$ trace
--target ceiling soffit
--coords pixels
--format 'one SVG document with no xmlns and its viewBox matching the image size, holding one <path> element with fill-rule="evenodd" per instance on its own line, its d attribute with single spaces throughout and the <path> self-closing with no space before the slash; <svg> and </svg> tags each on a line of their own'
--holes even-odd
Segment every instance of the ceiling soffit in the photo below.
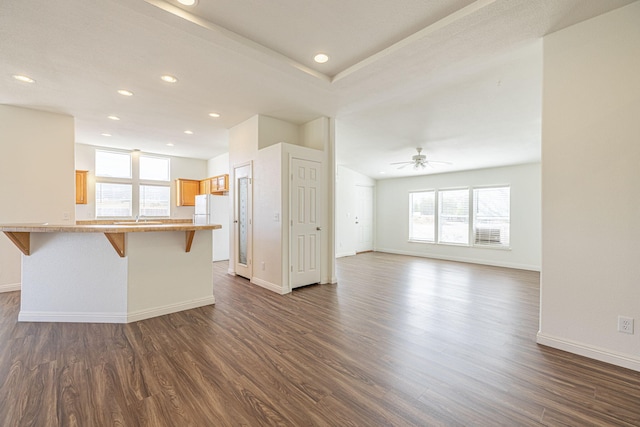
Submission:
<svg viewBox="0 0 640 427">
<path fill-rule="evenodd" d="M 466 0 L 448 1 L 442 0 L 426 3 L 421 0 L 403 1 L 400 12 L 397 2 L 377 2 L 373 8 L 371 1 L 346 2 L 356 4 L 345 9 L 344 2 L 322 2 L 322 11 L 315 10 L 307 4 L 308 12 L 297 10 L 295 15 L 298 20 L 291 20 L 285 9 L 294 6 L 300 2 L 285 2 L 265 20 L 261 19 L 261 9 L 274 9 L 274 5 L 266 2 L 246 2 L 241 6 L 232 6 L 238 2 L 216 2 L 217 7 L 200 2 L 196 13 L 163 0 L 145 0 L 146 2 L 207 31 L 209 37 L 220 42 L 232 43 L 249 51 L 250 55 L 266 56 L 270 59 L 307 74 L 320 81 L 331 83 L 339 81 L 426 38 L 430 35 L 491 5 L 497 0 Z M 315 64 L 310 57 L 321 51 L 330 54 L 332 59 L 328 64 Z M 269 21 L 269 27 L 254 29 L 256 23 Z M 314 27 L 316 31 L 301 32 L 295 29 Z M 216 7 L 220 9 L 226 5 L 223 14 L 216 16 Z M 331 20 L 331 25 L 322 25 L 323 19 Z M 318 46 L 317 51 L 309 52 L 309 46 Z M 273 22 L 281 22 L 281 28 L 274 28 Z M 319 39 L 330 40 L 325 43 L 316 41 Z M 247 3 L 253 8 L 248 12 Z M 282 14 L 280 19 L 272 15 Z"/>
</svg>

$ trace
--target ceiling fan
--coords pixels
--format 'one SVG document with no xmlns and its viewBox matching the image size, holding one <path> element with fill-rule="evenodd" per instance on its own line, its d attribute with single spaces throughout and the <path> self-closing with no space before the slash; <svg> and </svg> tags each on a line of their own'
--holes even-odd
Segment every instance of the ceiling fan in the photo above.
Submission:
<svg viewBox="0 0 640 427">
<path fill-rule="evenodd" d="M 434 164 L 451 164 L 450 162 L 427 160 L 425 155 L 421 154 L 423 148 L 419 147 L 415 149 L 417 150 L 417 154 L 412 156 L 412 161 L 399 162 L 389 163 L 392 165 L 402 165 L 397 169 L 402 169 L 409 165 L 413 165 L 413 170 L 424 169 L 428 166 L 433 167 Z"/>
</svg>

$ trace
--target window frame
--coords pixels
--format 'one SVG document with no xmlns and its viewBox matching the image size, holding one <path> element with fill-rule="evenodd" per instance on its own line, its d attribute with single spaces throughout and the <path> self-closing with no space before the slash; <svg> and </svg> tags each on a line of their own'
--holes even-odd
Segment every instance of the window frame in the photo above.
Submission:
<svg viewBox="0 0 640 427">
<path fill-rule="evenodd" d="M 472 223 L 474 227 L 469 231 L 471 232 L 470 239 L 473 243 L 472 246 L 476 247 L 496 249 L 511 249 L 511 185 L 505 185 L 476 186 L 472 188 L 472 200 L 473 206 L 471 207 L 472 211 L 473 219 Z M 477 202 L 476 193 L 478 191 L 496 189 L 501 189 L 504 188 L 508 189 L 509 204 L 509 208 L 507 224 L 507 231 L 508 240 L 507 244 L 479 243 L 476 242 L 476 231 L 477 227 L 476 212 L 476 206 Z"/>
<path fill-rule="evenodd" d="M 172 213 L 171 192 L 171 157 L 159 155 L 142 153 L 138 151 L 129 151 L 113 149 L 106 149 L 96 148 L 94 158 L 96 171 L 98 167 L 98 152 L 112 153 L 121 155 L 125 154 L 129 156 L 131 177 L 127 178 L 96 175 L 95 179 L 96 191 L 98 184 L 123 184 L 131 186 L 131 214 L 128 216 L 98 216 L 98 201 L 97 190 L 94 198 L 95 208 L 95 218 L 99 219 L 146 218 L 152 218 L 157 219 L 166 218 L 170 218 Z M 169 192 L 169 203 L 167 215 L 141 215 L 141 186 L 155 186 L 168 188 Z M 140 179 L 140 157 L 167 159 L 168 176 L 167 180 Z"/>
<path fill-rule="evenodd" d="M 437 214 L 438 205 L 437 194 L 437 190 L 433 189 L 427 189 L 425 190 L 417 190 L 409 192 L 409 242 L 430 243 L 436 243 L 437 239 L 438 215 Z M 412 236 L 412 228 L 414 214 L 413 207 L 413 194 L 420 194 L 423 193 L 429 193 L 433 194 L 433 234 L 433 240 L 419 238 Z"/>
<path fill-rule="evenodd" d="M 138 157 L 138 178 L 141 184 L 144 183 L 171 183 L 171 158 L 163 156 L 146 154 L 141 153 Z M 142 178 L 142 168 L 141 164 L 143 158 L 154 159 L 159 159 L 167 161 L 167 179 L 158 179 L 158 180 L 147 178 Z"/>
<path fill-rule="evenodd" d="M 101 181 L 111 181 L 115 182 L 115 180 L 130 181 L 133 179 L 133 160 L 130 152 L 114 150 L 96 149 L 94 155 L 95 175 L 97 180 L 98 179 Z M 129 169 L 129 176 L 126 177 L 122 176 L 118 176 L 100 175 L 98 172 L 98 157 L 99 153 L 119 155 L 121 156 L 128 155 Z"/>
<path fill-rule="evenodd" d="M 457 246 L 470 246 L 470 217 L 472 212 L 470 207 L 471 189 L 470 187 L 453 187 L 449 188 L 437 189 L 438 205 L 438 209 L 437 213 L 438 221 L 438 226 L 436 240 L 438 244 Z M 463 191 L 467 192 L 466 226 L 466 242 L 457 242 L 441 241 L 441 228 L 442 224 L 441 215 L 442 204 L 441 199 L 441 194 L 448 192 L 454 192 Z"/>
<path fill-rule="evenodd" d="M 166 218 L 170 217 L 171 213 L 171 190 L 169 185 L 149 184 L 144 183 L 140 183 L 138 187 L 138 214 L 140 218 Z M 165 215 L 158 215 L 142 214 L 143 205 L 142 194 L 143 193 L 142 188 L 145 187 L 150 187 L 163 188 L 168 189 L 167 212 L 169 212 Z"/>
<path fill-rule="evenodd" d="M 96 181 L 95 186 L 95 218 L 131 218 L 133 214 L 133 187 L 131 183 L 121 182 Z M 131 197 L 128 201 L 129 203 L 129 208 L 130 212 L 126 215 L 98 215 L 99 206 L 101 206 L 98 202 L 98 198 L 99 194 L 98 187 L 103 184 L 106 185 L 111 185 L 128 186 L 130 191 Z"/>
<path fill-rule="evenodd" d="M 408 227 L 407 231 L 409 243 L 433 244 L 438 245 L 500 250 L 511 250 L 511 188 L 511 184 L 497 184 L 491 185 L 437 188 L 421 190 L 412 190 L 408 191 Z M 477 225 L 477 219 L 475 214 L 476 204 L 476 192 L 485 189 L 497 189 L 506 187 L 509 191 L 509 213 L 507 221 L 507 233 L 509 240 L 507 244 L 476 243 L 475 232 Z M 468 208 L 467 211 L 467 243 L 462 243 L 450 242 L 441 240 L 441 194 L 450 191 L 459 191 L 462 190 L 467 191 Z M 415 193 L 433 192 L 434 196 L 434 207 L 435 211 L 434 220 L 434 241 L 416 238 L 412 234 L 413 202 L 412 198 Z"/>
</svg>

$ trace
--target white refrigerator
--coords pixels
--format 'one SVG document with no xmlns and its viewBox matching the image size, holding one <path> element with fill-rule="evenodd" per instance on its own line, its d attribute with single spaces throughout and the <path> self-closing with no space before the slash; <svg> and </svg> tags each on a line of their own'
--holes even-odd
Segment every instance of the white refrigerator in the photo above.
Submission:
<svg viewBox="0 0 640 427">
<path fill-rule="evenodd" d="M 194 218 L 193 219 L 194 224 L 220 224 L 223 228 L 212 231 L 213 235 L 213 261 L 229 260 L 229 196 L 223 195 L 212 195 L 196 195 Z"/>
</svg>

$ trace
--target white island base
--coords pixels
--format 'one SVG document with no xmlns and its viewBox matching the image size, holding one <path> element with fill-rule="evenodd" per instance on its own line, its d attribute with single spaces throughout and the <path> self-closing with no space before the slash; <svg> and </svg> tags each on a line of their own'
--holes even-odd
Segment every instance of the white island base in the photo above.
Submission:
<svg viewBox="0 0 640 427">
<path fill-rule="evenodd" d="M 195 231 L 189 252 L 185 252 L 185 231 L 164 231 L 160 232 L 124 232 L 126 255 L 121 257 L 102 232 L 42 232 L 30 233 L 30 256 L 22 255 L 21 308 L 18 321 L 108 323 L 126 323 L 216 303 L 213 295 L 212 236 L 211 231 Z"/>
</svg>

